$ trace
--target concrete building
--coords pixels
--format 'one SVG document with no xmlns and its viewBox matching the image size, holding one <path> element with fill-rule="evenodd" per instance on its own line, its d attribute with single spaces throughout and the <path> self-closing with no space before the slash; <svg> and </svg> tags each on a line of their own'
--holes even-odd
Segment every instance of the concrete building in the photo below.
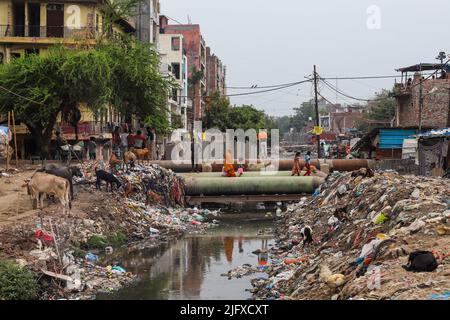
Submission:
<svg viewBox="0 0 450 320">
<path fill-rule="evenodd" d="M 206 46 L 198 24 L 179 24 L 173 25 L 168 23 L 168 18 L 162 15 L 160 18 L 160 34 L 173 35 L 183 35 L 183 40 L 181 46 L 185 53 L 187 60 L 187 78 L 190 79 L 194 73 L 194 70 L 202 72 L 202 75 L 195 84 L 188 86 L 188 96 L 191 97 L 192 103 L 188 103 L 188 111 L 187 115 L 188 121 L 188 131 L 192 128 L 192 122 L 193 118 L 200 121 L 202 118 L 202 111 L 205 106 L 205 104 L 202 98 L 206 95 L 207 90 L 206 83 Z"/>
<path fill-rule="evenodd" d="M 214 54 L 212 54 L 210 47 L 207 47 L 206 50 L 207 64 L 206 68 L 207 74 L 206 81 L 207 79 L 207 90 L 208 94 L 212 94 L 215 91 L 219 91 L 222 95 L 226 95 L 226 66 L 224 66 L 221 60 Z"/>
<path fill-rule="evenodd" d="M 343 105 L 337 104 L 329 106 L 330 114 L 330 131 L 336 134 L 348 134 L 356 129 L 359 121 L 363 118 L 363 114 L 367 107 L 360 105 Z"/>
<path fill-rule="evenodd" d="M 158 41 L 159 37 L 159 24 L 160 4 L 160 0 L 146 0 L 140 4 L 134 17 L 134 21 L 136 26 L 136 36 L 137 40 L 148 43 L 153 43 L 158 51 L 159 47 Z"/>
<path fill-rule="evenodd" d="M 161 60 L 161 73 L 172 76 L 180 88 L 174 88 L 169 97 L 169 109 L 170 113 L 169 117 L 172 125 L 181 126 L 182 129 L 187 129 L 187 97 L 188 91 L 187 76 L 187 58 L 182 48 L 183 38 L 183 34 L 161 34 L 159 37 L 160 52 Z"/>
<path fill-rule="evenodd" d="M 94 45 L 103 30 L 103 18 L 99 6 L 100 0 L 70 0 L 22 1 L 0 0 L 0 63 L 9 63 L 13 58 L 29 54 L 41 54 L 45 55 L 49 48 L 57 44 L 62 44 L 68 47 L 76 47 L 80 45 Z M 100 139 L 110 139 L 114 123 L 117 123 L 125 119 L 120 119 L 119 114 L 111 108 L 107 108 L 97 117 L 85 106 L 80 106 L 81 118 L 78 127 L 79 139 L 86 140 L 92 135 Z M 135 29 L 133 21 L 118 20 L 113 27 L 113 33 L 134 33 Z M 75 140 L 75 131 L 73 127 L 65 122 L 59 117 L 56 128 L 61 131 L 66 140 Z M 24 125 L 19 125 L 18 132 L 24 139 L 28 139 L 28 131 Z M 32 148 L 28 151 L 22 150 L 22 157 L 34 152 Z"/>
<path fill-rule="evenodd" d="M 439 64 L 420 64 L 409 67 L 398 69 L 402 74 L 403 82 L 395 85 L 395 97 L 397 101 L 396 116 L 396 126 L 404 128 L 407 127 L 418 127 L 421 121 L 422 130 L 426 128 L 431 129 L 444 128 L 450 126 L 450 78 L 448 74 L 450 67 Z M 438 74 L 433 77 L 424 76 L 422 73 L 426 71 L 435 71 L 438 70 Z M 421 96 L 423 99 L 423 107 L 420 113 L 420 104 Z M 408 77 L 408 73 L 413 74 L 413 77 Z"/>
</svg>

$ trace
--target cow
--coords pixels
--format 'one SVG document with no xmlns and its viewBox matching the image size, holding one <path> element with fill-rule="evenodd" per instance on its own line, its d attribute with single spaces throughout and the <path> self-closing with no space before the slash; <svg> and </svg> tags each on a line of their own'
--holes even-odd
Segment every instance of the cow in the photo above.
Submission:
<svg viewBox="0 0 450 320">
<path fill-rule="evenodd" d="M 38 207 L 40 202 L 42 209 L 43 207 L 43 200 L 46 195 L 52 195 L 57 197 L 60 201 L 63 207 L 63 214 L 65 214 L 67 205 L 69 208 L 69 212 L 71 209 L 71 202 L 69 197 L 70 185 L 69 181 L 67 179 L 53 175 L 41 172 L 36 172 L 31 179 L 27 184 L 28 193 L 33 200 L 37 200 Z"/>
<path fill-rule="evenodd" d="M 70 184 L 70 193 L 71 201 L 75 200 L 74 199 L 73 186 L 73 178 L 74 176 L 81 177 L 83 176 L 83 173 L 82 173 L 80 168 L 76 166 L 66 167 L 60 167 L 54 164 L 49 164 L 44 167 L 44 168 L 37 170 L 37 172 L 43 172 L 57 176 L 68 180 Z"/>
</svg>

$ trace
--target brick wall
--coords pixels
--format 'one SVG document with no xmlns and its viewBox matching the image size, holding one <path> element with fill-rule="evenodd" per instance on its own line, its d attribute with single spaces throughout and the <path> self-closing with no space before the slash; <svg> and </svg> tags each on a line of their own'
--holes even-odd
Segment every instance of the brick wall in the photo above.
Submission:
<svg viewBox="0 0 450 320">
<path fill-rule="evenodd" d="M 450 79 L 431 79 L 423 81 L 423 96 L 424 98 L 422 114 L 422 127 L 441 128 L 449 126 L 450 92 Z M 416 79 L 412 86 L 410 93 L 397 97 L 397 109 L 398 123 L 399 127 L 417 127 L 419 124 L 419 107 L 420 87 L 418 84 L 418 79 Z"/>
</svg>

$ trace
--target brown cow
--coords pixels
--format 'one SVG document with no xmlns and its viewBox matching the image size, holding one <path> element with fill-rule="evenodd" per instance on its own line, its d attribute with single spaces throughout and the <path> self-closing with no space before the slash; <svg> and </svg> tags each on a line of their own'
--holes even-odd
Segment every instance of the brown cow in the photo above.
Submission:
<svg viewBox="0 0 450 320">
<path fill-rule="evenodd" d="M 60 201 L 63 207 L 63 214 L 65 214 L 67 205 L 69 208 L 69 212 L 71 208 L 71 204 L 69 196 L 70 189 L 70 185 L 69 181 L 63 178 L 53 175 L 45 173 L 40 172 L 36 172 L 31 179 L 27 184 L 28 192 L 31 196 L 33 200 L 36 199 L 38 204 L 41 203 L 41 209 L 43 206 L 43 200 L 46 195 L 53 195 L 57 197 Z"/>
</svg>

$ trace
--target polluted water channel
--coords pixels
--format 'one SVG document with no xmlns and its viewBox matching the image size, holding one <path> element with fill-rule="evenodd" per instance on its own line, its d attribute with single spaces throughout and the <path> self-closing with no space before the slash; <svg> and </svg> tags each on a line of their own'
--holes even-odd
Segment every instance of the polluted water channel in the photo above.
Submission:
<svg viewBox="0 0 450 320">
<path fill-rule="evenodd" d="M 129 249 L 117 252 L 114 257 L 128 271 L 132 272 L 138 276 L 138 280 L 134 283 L 115 292 L 98 294 L 96 299 L 103 300 L 210 300 L 222 300 L 231 299 L 246 300 L 252 298 L 250 280 L 259 277 L 267 277 L 266 273 L 258 272 L 240 277 L 227 277 L 229 271 L 246 264 L 256 267 L 261 271 L 270 262 L 267 251 L 275 244 L 273 238 L 274 222 L 273 217 L 269 218 L 263 213 L 241 213 L 237 214 L 222 214 L 220 226 L 210 229 L 206 233 L 187 235 L 181 239 L 152 248 L 142 248 Z"/>
</svg>

